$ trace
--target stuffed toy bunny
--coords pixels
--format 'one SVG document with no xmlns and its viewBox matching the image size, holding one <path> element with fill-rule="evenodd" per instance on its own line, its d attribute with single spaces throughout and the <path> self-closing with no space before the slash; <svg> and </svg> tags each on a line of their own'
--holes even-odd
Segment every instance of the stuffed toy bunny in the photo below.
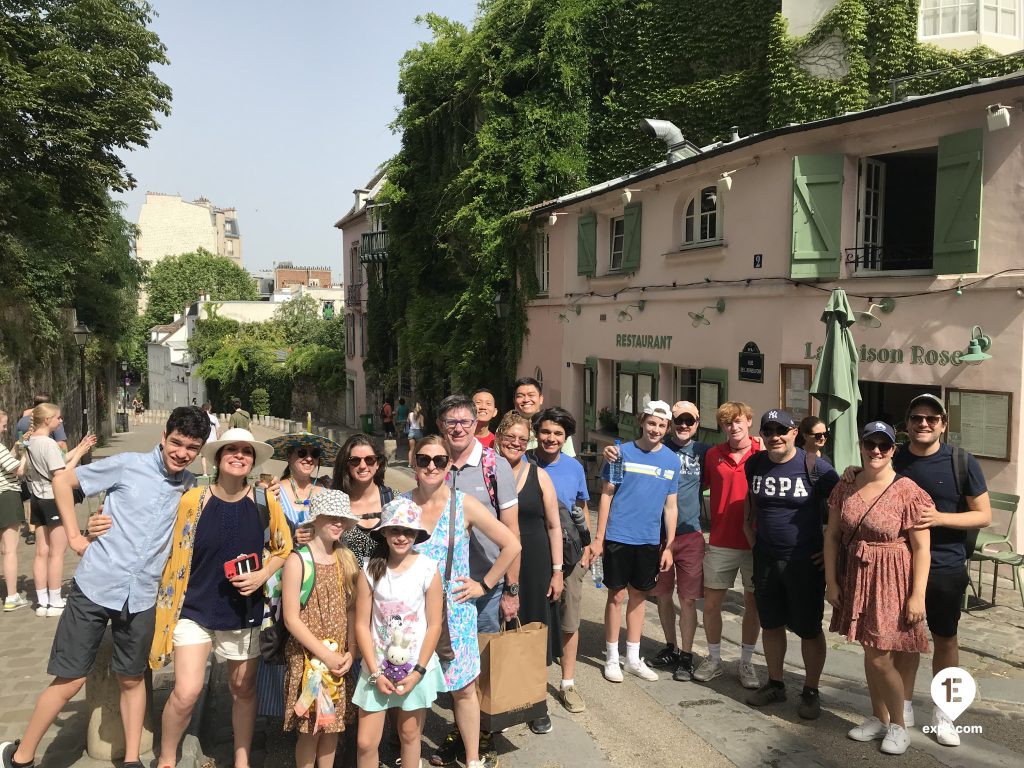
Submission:
<svg viewBox="0 0 1024 768">
<path fill-rule="evenodd" d="M 392 632 L 390 644 L 386 650 L 385 657 L 381 666 L 384 676 L 396 683 L 409 675 L 414 667 L 410 659 L 412 653 L 411 646 L 412 639 L 400 628 L 396 627 Z"/>
</svg>

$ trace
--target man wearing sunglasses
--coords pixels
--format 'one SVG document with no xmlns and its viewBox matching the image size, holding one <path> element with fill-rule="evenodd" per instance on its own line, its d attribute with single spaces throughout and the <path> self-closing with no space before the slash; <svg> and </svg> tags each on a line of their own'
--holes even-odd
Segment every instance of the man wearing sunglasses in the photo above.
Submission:
<svg viewBox="0 0 1024 768">
<path fill-rule="evenodd" d="M 755 593 L 769 680 L 745 699 L 749 705 L 757 707 L 786 701 L 783 672 L 787 643 L 786 628 L 800 637 L 805 676 L 798 713 L 804 719 L 815 719 L 821 715 L 818 686 L 826 655 L 826 643 L 822 628 L 825 592 L 825 579 L 822 567 L 823 535 L 820 499 L 829 495 L 840 478 L 834 469 L 820 458 L 814 472 L 818 479 L 812 483 L 804 450 L 796 447 L 797 426 L 790 414 L 782 410 L 771 410 L 762 415 L 760 433 L 766 450 L 751 457 L 745 468 L 749 489 L 745 507 L 744 530 L 753 552 Z"/>
<path fill-rule="evenodd" d="M 973 552 L 977 530 L 991 524 L 991 510 L 986 482 L 977 460 L 969 453 L 940 441 L 948 423 L 946 409 L 939 397 L 922 393 L 911 400 L 907 413 L 907 427 L 910 443 L 898 447 L 893 459 L 895 470 L 911 479 L 932 497 L 935 507 L 923 514 L 921 527 L 931 528 L 931 563 L 925 595 L 926 616 L 933 643 L 932 675 L 948 667 L 959 666 L 958 627 L 963 599 L 968 584 L 967 561 Z M 959 746 L 960 739 L 951 720 L 939 709 L 934 708 L 932 722 L 939 743 L 948 746 Z M 907 661 L 906 667 L 899 670 L 904 681 L 905 709 L 912 698 L 919 659 L 918 654 L 901 654 L 897 659 Z"/>
</svg>

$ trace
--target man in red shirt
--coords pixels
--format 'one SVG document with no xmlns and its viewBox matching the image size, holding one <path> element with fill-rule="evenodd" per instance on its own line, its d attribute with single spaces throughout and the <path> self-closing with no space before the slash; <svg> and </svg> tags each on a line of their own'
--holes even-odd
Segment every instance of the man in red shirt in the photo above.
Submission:
<svg viewBox="0 0 1024 768">
<path fill-rule="evenodd" d="M 760 625 L 753 590 L 753 563 L 750 545 L 744 532 L 744 505 L 748 492 L 745 464 L 751 455 L 763 449 L 760 439 L 750 435 L 753 412 L 748 404 L 730 401 L 721 405 L 716 414 L 720 427 L 728 440 L 707 450 L 704 465 L 704 485 L 710 489 L 710 536 L 703 563 L 704 583 L 704 607 L 703 618 L 709 655 L 693 673 L 693 679 L 702 682 L 710 681 L 724 673 L 721 655 L 722 607 L 726 592 L 733 587 L 738 571 L 741 575 L 744 591 L 744 610 L 742 624 L 742 648 L 738 674 L 741 684 L 747 689 L 758 689 L 760 682 L 752 661 L 752 654 L 758 637 Z"/>
</svg>

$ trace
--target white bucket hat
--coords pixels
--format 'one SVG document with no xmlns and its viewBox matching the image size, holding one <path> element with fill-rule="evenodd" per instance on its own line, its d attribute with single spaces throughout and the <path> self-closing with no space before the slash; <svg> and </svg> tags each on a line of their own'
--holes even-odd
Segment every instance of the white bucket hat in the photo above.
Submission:
<svg viewBox="0 0 1024 768">
<path fill-rule="evenodd" d="M 226 431 L 218 440 L 205 443 L 200 454 L 209 461 L 215 461 L 216 453 L 223 447 L 231 444 L 246 443 L 252 447 L 255 455 L 254 468 L 272 457 L 275 449 L 267 443 L 257 440 L 250 431 L 242 428 L 233 428 Z"/>
<path fill-rule="evenodd" d="M 328 489 L 315 494 L 310 501 L 308 523 L 321 516 L 339 518 L 356 522 L 360 519 L 351 512 L 350 499 L 349 495 L 341 491 Z"/>
</svg>

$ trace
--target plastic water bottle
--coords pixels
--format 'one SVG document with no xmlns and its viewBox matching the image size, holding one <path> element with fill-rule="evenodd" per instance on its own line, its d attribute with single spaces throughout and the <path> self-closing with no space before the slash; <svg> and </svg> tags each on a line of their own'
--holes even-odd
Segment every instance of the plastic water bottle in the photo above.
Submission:
<svg viewBox="0 0 1024 768">
<path fill-rule="evenodd" d="M 621 484 L 624 476 L 624 461 L 622 449 L 622 444 L 620 439 L 616 439 L 614 444 L 618 452 L 618 459 L 610 463 L 609 474 L 609 482 L 615 485 Z"/>
<path fill-rule="evenodd" d="M 603 560 L 600 555 L 593 560 L 591 567 L 592 575 L 595 587 L 599 589 L 603 588 Z"/>
</svg>

